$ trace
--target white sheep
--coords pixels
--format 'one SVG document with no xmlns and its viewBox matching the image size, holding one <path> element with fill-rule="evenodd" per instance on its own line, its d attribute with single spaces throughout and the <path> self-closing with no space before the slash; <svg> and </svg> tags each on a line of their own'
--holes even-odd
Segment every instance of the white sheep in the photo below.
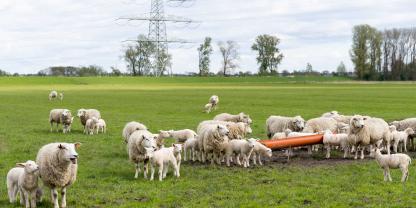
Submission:
<svg viewBox="0 0 416 208">
<path fill-rule="evenodd" d="M 261 142 L 256 141 L 254 145 L 254 148 L 251 154 L 253 163 L 255 165 L 257 165 L 257 159 L 259 164 L 259 165 L 263 165 L 261 158 L 261 156 L 267 157 L 270 158 L 272 157 L 272 150 L 269 148 L 260 143 Z"/>
<path fill-rule="evenodd" d="M 403 131 L 408 128 L 412 128 L 415 132 L 416 130 L 416 118 L 409 118 L 402 120 L 398 121 L 394 121 L 389 124 L 390 125 L 395 125 L 398 131 Z M 411 134 L 409 138 L 410 138 L 410 142 L 413 150 L 414 150 L 414 144 L 413 140 L 416 136 L 415 134 Z"/>
<path fill-rule="evenodd" d="M 268 138 L 271 138 L 275 133 L 279 132 L 283 132 L 287 129 L 289 129 L 293 131 L 302 131 L 302 128 L 303 130 L 305 124 L 305 120 L 300 116 L 291 117 L 277 116 L 270 116 L 266 121 L 266 130 Z"/>
<path fill-rule="evenodd" d="M 348 145 L 348 134 L 344 133 L 341 133 L 335 134 L 332 132 L 328 130 L 326 130 L 323 137 L 323 144 L 327 151 L 326 156 L 326 158 L 330 158 L 330 155 L 331 147 L 341 147 L 344 151 L 344 156 L 342 157 L 346 158 L 349 150 Z"/>
<path fill-rule="evenodd" d="M 211 109 L 212 107 L 215 111 L 219 102 L 219 97 L 216 95 L 212 95 L 210 98 L 208 103 L 212 104 L 211 105 Z"/>
<path fill-rule="evenodd" d="M 8 172 L 6 182 L 7 180 L 7 186 L 9 199 L 10 203 L 15 203 L 18 194 L 20 194 L 20 201 L 21 205 L 26 205 L 26 207 L 36 207 L 36 199 L 40 197 L 38 194 L 39 190 L 38 185 L 38 172 L 39 168 L 37 164 L 33 161 L 30 160 L 24 163 L 17 163 L 15 168 L 13 168 Z"/>
<path fill-rule="evenodd" d="M 305 123 L 305 127 L 302 131 L 302 132 L 309 133 L 313 133 L 322 132 L 326 130 L 330 130 L 332 132 L 337 132 L 338 127 L 338 123 L 335 119 L 326 117 L 317 117 L 319 118 L 314 118 L 310 119 Z"/>
<path fill-rule="evenodd" d="M 348 136 L 348 140 L 349 144 L 355 146 L 356 152 L 355 150 L 355 155 L 354 159 L 358 159 L 358 151 L 361 151 L 361 159 L 364 159 L 364 148 L 369 145 L 375 145 L 379 147 L 382 141 L 386 142 L 386 146 L 388 154 L 390 154 L 390 149 L 391 133 L 388 125 L 383 119 L 369 117 L 367 116 L 356 115 L 351 118 L 350 123 L 350 130 Z"/>
<path fill-rule="evenodd" d="M 44 146 L 40 149 L 37 155 L 36 162 L 39 166 L 39 171 L 40 177 L 43 182 L 43 184 L 51 189 L 51 200 L 53 203 L 55 208 L 59 208 L 58 199 L 58 193 L 57 189 L 61 187 L 61 207 L 66 207 L 66 189 L 75 182 L 77 174 L 77 167 L 78 154 L 76 151 L 81 145 L 81 143 L 51 143 Z"/>
<path fill-rule="evenodd" d="M 228 136 L 229 131 L 225 125 L 217 124 L 205 124 L 200 126 L 198 129 L 198 149 L 200 149 L 200 157 L 202 162 L 205 162 L 209 155 L 212 154 L 211 161 L 212 165 L 216 161 L 220 165 L 220 160 L 223 144 L 228 142 Z"/>
<path fill-rule="evenodd" d="M 201 122 L 198 126 L 197 131 L 204 125 L 207 124 L 218 124 L 225 125 L 229 131 L 228 135 L 227 135 L 230 140 L 237 139 L 244 139 L 247 134 L 251 134 L 252 132 L 252 130 L 249 124 L 243 122 L 239 122 L 235 123 L 236 122 L 230 122 L 214 120 L 209 120 Z"/>
<path fill-rule="evenodd" d="M 86 122 L 85 126 L 84 127 L 84 133 L 86 134 L 93 135 L 96 128 L 97 122 L 98 124 L 98 119 L 95 117 L 91 117 L 93 118 L 89 118 Z M 97 133 L 98 135 L 98 130 Z"/>
<path fill-rule="evenodd" d="M 159 170 L 159 181 L 162 181 L 166 176 L 166 174 L 168 170 L 168 166 L 170 163 L 173 167 L 174 171 L 174 175 L 179 178 L 180 176 L 179 167 L 178 169 L 177 161 L 174 154 L 173 149 L 169 148 L 163 148 L 156 151 L 155 150 L 154 148 L 145 148 L 145 156 L 148 160 L 149 158 L 151 173 L 150 180 L 154 179 L 155 166 L 158 166 Z"/>
<path fill-rule="evenodd" d="M 194 137 L 196 138 L 189 139 L 184 143 L 183 148 L 184 161 L 187 161 L 189 156 L 189 160 L 195 161 L 198 153 L 199 153 L 198 142 L 198 137 Z"/>
<path fill-rule="evenodd" d="M 226 162 L 227 166 L 230 166 L 230 161 L 231 157 L 235 154 L 236 156 L 236 160 L 237 164 L 241 166 L 241 163 L 239 157 L 242 156 L 243 158 L 243 167 L 249 167 L 249 159 L 254 148 L 255 144 L 258 140 L 251 138 L 247 140 L 233 140 L 229 141 L 225 148 Z"/>
<path fill-rule="evenodd" d="M 153 134 L 146 130 L 137 130 L 132 133 L 128 139 L 127 147 L 129 159 L 135 164 L 135 174 L 134 178 L 138 178 L 138 175 L 140 171 L 140 162 L 144 162 L 143 167 L 144 165 L 144 178 L 147 178 L 148 168 L 147 170 L 148 162 L 145 156 L 146 152 L 145 148 L 150 148 L 157 149 L 157 145 Z"/>
<path fill-rule="evenodd" d="M 57 132 L 59 131 L 58 127 L 60 123 L 61 124 L 63 125 L 63 133 L 65 133 L 70 132 L 71 126 L 74 118 L 71 113 L 70 110 L 66 109 L 53 109 L 50 111 L 49 120 L 50 126 L 51 126 L 50 130 L 52 133 L 53 129 L 53 124 L 56 123 L 56 128 Z"/>
<path fill-rule="evenodd" d="M 80 119 L 81 123 L 84 127 L 85 129 L 86 121 L 89 119 L 93 117 L 100 119 L 101 117 L 101 115 L 99 111 L 95 109 L 79 109 L 77 113 L 77 115 Z"/>
<path fill-rule="evenodd" d="M 96 127 L 96 131 L 97 135 L 101 130 L 102 133 L 106 133 L 106 123 L 104 119 L 98 119 L 98 122 L 96 124 L 95 129 Z"/>
<path fill-rule="evenodd" d="M 48 99 L 49 97 L 49 100 L 53 100 L 53 99 L 57 98 L 58 94 L 57 91 L 53 90 L 49 93 Z"/>
<path fill-rule="evenodd" d="M 330 111 L 332 112 L 327 112 L 321 115 L 321 117 L 330 117 L 331 118 L 335 116 L 339 115 L 338 112 L 339 111 Z"/>
<path fill-rule="evenodd" d="M 213 107 L 212 103 L 207 103 L 204 107 L 204 112 L 206 113 L 210 113 L 212 111 Z"/>
<path fill-rule="evenodd" d="M 399 143 L 400 145 L 400 151 L 403 152 L 403 145 L 404 147 L 404 151 L 407 152 L 407 142 L 409 135 L 413 135 L 415 133 L 413 129 L 412 128 L 408 128 L 403 131 L 397 131 L 395 126 L 390 126 L 390 128 L 393 142 L 393 149 L 397 154 L 397 150 Z"/>
<path fill-rule="evenodd" d="M 237 122 L 243 122 L 248 124 L 252 124 L 252 120 L 251 120 L 250 116 L 242 112 L 240 113 L 235 115 L 227 113 L 222 113 L 217 115 L 212 119 L 215 120 L 220 121 Z"/>
<path fill-rule="evenodd" d="M 182 129 L 184 130 L 180 130 L 174 131 L 176 130 L 162 131 L 163 130 L 159 131 L 162 133 L 166 132 L 170 135 L 168 136 L 171 137 L 175 139 L 177 143 L 183 143 L 187 140 L 193 138 L 194 138 L 198 135 L 193 130 L 189 129 Z"/>
<path fill-rule="evenodd" d="M 178 170 L 180 173 L 180 169 L 182 158 L 181 154 L 182 154 L 183 149 L 183 145 L 181 144 L 172 144 L 172 147 L 170 147 L 172 150 L 174 154 L 175 158 L 177 162 Z"/>
<path fill-rule="evenodd" d="M 380 167 L 384 169 L 384 181 L 392 181 L 390 173 L 390 169 L 396 169 L 400 168 L 402 175 L 401 182 L 403 182 L 407 181 L 409 173 L 409 166 L 411 163 L 411 159 L 408 155 L 400 153 L 387 155 L 382 155 L 380 149 L 376 148 L 375 151 L 373 149 L 372 153 L 375 157 L 375 159 Z"/>
<path fill-rule="evenodd" d="M 128 139 L 132 133 L 138 130 L 148 130 L 148 129 L 144 124 L 134 121 L 130 121 L 132 122 L 128 122 L 123 129 L 122 133 L 122 137 L 123 137 L 126 144 L 128 143 Z"/>
<path fill-rule="evenodd" d="M 60 93 L 59 94 L 59 99 L 62 101 L 64 97 L 64 93 L 62 92 Z"/>
<path fill-rule="evenodd" d="M 345 124 L 349 124 L 349 122 L 352 117 L 353 116 L 348 116 L 339 114 L 337 111 L 330 111 L 332 112 L 328 112 L 321 115 L 321 117 L 333 118 L 334 119 L 338 122 L 341 122 Z"/>
</svg>

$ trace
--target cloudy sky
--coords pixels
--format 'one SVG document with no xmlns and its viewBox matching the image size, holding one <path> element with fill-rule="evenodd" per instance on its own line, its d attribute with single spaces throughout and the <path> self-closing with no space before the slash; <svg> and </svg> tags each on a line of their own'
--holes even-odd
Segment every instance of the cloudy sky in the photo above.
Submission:
<svg viewBox="0 0 416 208">
<path fill-rule="evenodd" d="M 354 25 L 367 23 L 381 29 L 395 27 L 414 27 L 416 23 L 416 0 L 238 0 L 196 0 L 181 7 L 172 3 L 166 4 L 165 13 L 194 19 L 199 23 L 190 25 L 169 24 L 167 28 L 169 38 L 183 38 L 195 43 L 181 46 L 171 44 L 170 51 L 173 56 L 173 72 L 180 73 L 197 71 L 197 45 L 207 36 L 212 37 L 215 42 L 233 40 L 239 44 L 241 57 L 239 63 L 241 70 L 257 71 L 255 53 L 249 49 L 258 34 L 270 34 L 278 36 L 281 40 L 281 49 L 285 57 L 279 68 L 283 70 L 304 69 L 307 62 L 311 63 L 315 70 L 333 70 L 343 60 L 351 70 L 351 65 L 348 52 L 351 44 L 351 30 Z M 140 33 L 147 34 L 147 22 L 135 22 L 115 21 L 119 17 L 148 15 L 151 0 L 0 0 L 0 68 L 9 72 L 34 73 L 49 66 L 66 65 L 76 66 L 93 64 L 103 66 L 107 71 L 112 66 L 125 70 L 125 64 L 121 58 L 123 46 L 123 40 L 135 38 Z M 218 50 L 215 44 L 211 69 L 216 72 L 220 67 Z"/>
</svg>

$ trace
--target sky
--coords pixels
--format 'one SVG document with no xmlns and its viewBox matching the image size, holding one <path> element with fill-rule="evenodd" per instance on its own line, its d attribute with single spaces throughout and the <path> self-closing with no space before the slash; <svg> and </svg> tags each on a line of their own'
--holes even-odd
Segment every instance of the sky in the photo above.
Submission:
<svg viewBox="0 0 416 208">
<path fill-rule="evenodd" d="M 416 0 L 195 0 L 180 6 L 174 3 L 165 3 L 165 13 L 195 20 L 194 24 L 189 25 L 174 23 L 167 23 L 168 39 L 186 39 L 192 43 L 183 45 L 173 44 L 168 48 L 173 57 L 172 68 L 174 73 L 198 72 L 198 58 L 196 49 L 206 36 L 212 37 L 214 49 L 210 70 L 217 73 L 221 66 L 217 42 L 231 40 L 238 42 L 240 57 L 238 63 L 241 71 L 257 71 L 256 54 L 251 47 L 257 35 L 264 34 L 274 35 L 281 39 L 280 48 L 284 58 L 278 70 L 303 70 L 308 62 L 312 64 L 314 71 L 335 70 L 342 60 L 348 69 L 353 70 L 349 55 L 351 44 L 352 26 L 359 24 L 369 24 L 381 30 L 394 27 L 416 27 Z M 115 67 L 125 71 L 126 65 L 122 58 L 123 50 L 126 44 L 123 40 L 134 39 L 139 34 L 148 34 L 148 23 L 142 21 L 132 22 L 116 20 L 121 17 L 135 17 L 148 15 L 151 0 L 0 0 L 0 69 L 13 73 L 35 73 L 50 66 L 63 66 L 100 65 L 106 70 Z"/>
</svg>

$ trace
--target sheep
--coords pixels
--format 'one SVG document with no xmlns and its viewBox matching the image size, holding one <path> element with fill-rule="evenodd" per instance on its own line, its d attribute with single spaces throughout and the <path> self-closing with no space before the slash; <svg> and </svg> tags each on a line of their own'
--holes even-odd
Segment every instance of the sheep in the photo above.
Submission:
<svg viewBox="0 0 416 208">
<path fill-rule="evenodd" d="M 99 121 L 96 117 L 91 117 L 93 118 L 89 118 L 86 122 L 84 129 L 84 133 L 86 134 L 93 135 L 94 133 L 95 128 L 96 130 L 96 125 L 97 125 Z M 98 130 L 97 133 L 98 135 Z"/>
<path fill-rule="evenodd" d="M 139 130 L 148 130 L 148 129 L 144 124 L 134 121 L 130 121 L 132 122 L 128 122 L 123 129 L 122 134 L 123 139 L 124 137 L 124 141 L 127 145 L 128 142 L 128 139 L 133 132 Z"/>
<path fill-rule="evenodd" d="M 376 150 L 372 150 L 372 154 L 374 155 L 376 161 L 380 167 L 384 169 L 384 181 L 392 181 L 390 173 L 390 168 L 392 169 L 396 169 L 400 168 L 402 175 L 401 182 L 403 182 L 407 181 L 409 173 L 409 166 L 411 163 L 411 159 L 408 155 L 400 153 L 387 155 L 382 155 L 380 149 L 376 148 L 374 149 Z"/>
<path fill-rule="evenodd" d="M 212 95 L 210 98 L 208 103 L 211 104 L 211 109 L 212 107 L 215 111 L 219 102 L 219 97 L 216 95 Z"/>
<path fill-rule="evenodd" d="M 350 130 L 348 136 L 348 140 L 349 144 L 355 146 L 356 152 L 355 150 L 355 155 L 354 159 L 357 159 L 358 155 L 358 151 L 361 150 L 361 159 L 364 159 L 364 147 L 370 145 L 376 145 L 378 148 L 382 142 L 385 140 L 388 154 L 390 154 L 390 149 L 391 133 L 388 125 L 383 119 L 369 117 L 367 116 L 356 115 L 351 118 L 350 123 Z"/>
<path fill-rule="evenodd" d="M 59 99 L 62 101 L 64 97 L 64 93 L 62 92 L 60 93 L 59 94 Z"/>
<path fill-rule="evenodd" d="M 332 112 L 327 112 L 321 115 L 321 117 L 327 117 L 331 118 L 337 115 L 339 115 L 337 111 L 330 111 Z"/>
<path fill-rule="evenodd" d="M 225 149 L 226 161 L 227 166 L 230 166 L 230 160 L 233 154 L 237 154 L 236 159 L 237 164 L 241 166 L 241 162 L 240 161 L 239 156 L 243 156 L 243 167 L 249 167 L 249 159 L 254 148 L 255 144 L 258 140 L 251 138 L 247 140 L 232 140 L 227 144 Z"/>
<path fill-rule="evenodd" d="M 345 124 L 349 124 L 349 122 L 352 117 L 353 116 L 348 116 L 339 114 L 337 111 L 330 111 L 332 112 L 328 112 L 321 115 L 321 117 L 333 118 L 334 119 L 338 122 L 341 122 Z"/>
<path fill-rule="evenodd" d="M 402 142 L 401 149 L 401 153 L 404 145 L 404 151 L 407 152 L 407 140 L 409 136 L 415 133 L 413 129 L 412 128 L 408 128 L 403 131 L 397 131 L 395 125 L 394 127 L 393 125 L 389 127 L 392 135 L 393 145 L 393 149 L 397 154 L 397 148 L 400 142 L 401 144 Z"/>
<path fill-rule="evenodd" d="M 396 126 L 397 130 L 402 131 L 403 131 L 408 128 L 412 128 L 415 132 L 416 130 L 416 118 L 409 118 L 402 120 L 398 121 L 394 121 L 388 124 Z M 415 136 L 416 138 L 416 134 L 411 134 L 409 138 L 410 138 L 410 142 L 412 146 L 413 151 L 414 149 L 414 145 L 413 140 Z"/>
<path fill-rule="evenodd" d="M 147 178 L 147 173 L 148 169 L 147 168 L 148 162 L 145 156 L 146 152 L 145 148 L 150 148 L 157 149 L 156 140 L 155 142 L 154 136 L 153 134 L 146 130 L 137 130 L 132 133 L 128 139 L 127 147 L 129 159 L 131 161 L 135 164 L 135 173 L 134 178 L 138 179 L 138 174 L 140 171 L 140 165 L 139 167 L 140 162 L 144 162 L 144 178 Z"/>
<path fill-rule="evenodd" d="M 245 138 L 246 135 L 252 133 L 252 130 L 249 124 L 243 122 L 239 122 L 235 123 L 236 122 L 231 122 L 212 120 L 208 120 L 200 123 L 197 129 L 197 132 L 203 125 L 208 124 L 221 124 L 226 126 L 229 131 L 228 138 L 231 140 L 236 139 L 240 139 Z"/>
<path fill-rule="evenodd" d="M 58 193 L 57 189 L 60 188 L 61 190 L 61 207 L 66 207 L 66 189 L 75 182 L 77 174 L 77 167 L 78 154 L 76 151 L 81 145 L 81 143 L 77 142 L 75 143 L 51 143 L 44 146 L 40 149 L 37 155 L 36 162 L 39 167 L 39 174 L 43 184 L 51 189 L 51 200 L 53 203 L 55 208 L 59 208 L 58 199 Z"/>
<path fill-rule="evenodd" d="M 222 113 L 217 115 L 212 119 L 215 120 L 220 121 L 237 122 L 243 122 L 248 124 L 252 124 L 252 121 L 248 114 L 247 116 L 245 113 L 242 112 L 236 115 L 234 115 L 227 113 Z"/>
<path fill-rule="evenodd" d="M 251 154 L 252 156 L 252 160 L 254 165 L 257 165 L 257 161 L 255 160 L 258 160 L 259 165 L 263 165 L 261 158 L 261 156 L 264 156 L 270 158 L 272 157 L 272 150 L 269 148 L 268 148 L 259 142 L 257 140 L 254 145 L 254 148 Z"/>
<path fill-rule="evenodd" d="M 95 109 L 79 109 L 77 113 L 77 115 L 80 119 L 81 123 L 84 127 L 84 129 L 87 121 L 87 120 L 93 117 L 97 118 L 95 119 L 100 119 L 101 117 L 101 115 L 99 111 Z"/>
<path fill-rule="evenodd" d="M 57 98 L 58 94 L 57 91 L 53 90 L 49 93 L 49 97 L 48 95 L 50 101 L 56 98 Z"/>
<path fill-rule="evenodd" d="M 284 131 L 287 129 L 289 129 L 293 131 L 302 131 L 302 128 L 303 130 L 305 124 L 305 120 L 300 116 L 291 117 L 275 116 L 271 115 L 266 121 L 266 130 L 268 138 L 271 138 L 275 133 Z"/>
<path fill-rule="evenodd" d="M 7 180 L 7 186 L 9 199 L 10 203 L 16 203 L 17 194 L 20 194 L 20 202 L 22 205 L 26 205 L 26 207 L 36 207 L 36 199 L 41 199 L 41 193 L 39 196 L 40 189 L 38 186 L 38 172 L 39 168 L 37 164 L 33 161 L 30 160 L 24 163 L 17 163 L 15 168 L 13 168 L 8 172 L 6 182 Z"/>
<path fill-rule="evenodd" d="M 204 112 L 209 114 L 212 110 L 213 106 L 212 103 L 207 103 L 204 107 Z"/>
<path fill-rule="evenodd" d="M 349 148 L 348 147 L 348 134 L 344 133 L 341 133 L 335 134 L 329 130 L 326 130 L 323 137 L 323 143 L 327 151 L 326 156 L 327 159 L 330 158 L 330 154 L 331 146 L 339 146 L 344 150 L 344 154 L 343 158 L 346 158 L 348 153 Z"/>
<path fill-rule="evenodd" d="M 305 126 L 302 132 L 307 133 L 311 133 L 322 132 L 326 130 L 330 130 L 332 132 L 337 132 L 338 127 L 338 123 L 335 119 L 331 118 L 324 117 L 321 117 L 317 118 L 309 119 L 305 124 Z"/>
<path fill-rule="evenodd" d="M 196 138 L 194 137 L 198 135 L 192 130 L 190 129 L 182 129 L 184 130 L 180 130 L 174 131 L 176 130 L 163 131 L 161 130 L 162 135 L 167 132 L 169 136 L 175 139 L 177 143 L 184 143 L 186 140 L 192 138 Z"/>
<path fill-rule="evenodd" d="M 211 163 L 213 164 L 215 160 L 219 165 L 220 161 L 219 160 L 221 155 L 222 147 L 223 143 L 227 143 L 228 139 L 227 134 L 228 136 L 229 131 L 225 125 L 219 124 L 204 124 L 199 128 L 197 133 L 198 135 L 198 148 L 200 151 L 201 162 L 205 162 L 209 154 L 212 154 Z"/>
<path fill-rule="evenodd" d="M 198 135 L 197 137 L 186 140 L 186 141 L 183 145 L 183 149 L 184 161 L 187 161 L 188 159 L 187 155 L 189 154 L 189 159 L 193 161 L 197 160 L 195 159 L 196 156 L 199 152 L 200 151 L 198 147 Z"/>
<path fill-rule="evenodd" d="M 155 166 L 158 166 L 159 170 L 159 181 L 162 181 L 166 176 L 167 170 L 168 172 L 168 167 L 169 163 L 173 166 L 174 170 L 174 174 L 178 179 L 180 176 L 179 167 L 178 167 L 176 158 L 175 157 L 173 150 L 173 148 L 163 148 L 156 151 L 155 150 L 154 148 L 147 148 L 146 146 L 145 151 L 145 156 L 148 160 L 149 158 L 151 173 L 150 180 L 154 179 Z"/>
<path fill-rule="evenodd" d="M 98 119 L 98 123 L 97 121 L 95 128 L 96 128 L 96 134 L 98 134 L 100 130 L 102 133 L 106 133 L 106 123 L 104 119 Z"/>
<path fill-rule="evenodd" d="M 168 137 L 169 136 L 165 137 L 161 135 L 163 134 L 160 133 L 158 134 L 153 134 L 153 137 L 156 142 L 156 145 L 158 149 L 163 148 L 164 146 L 164 139 Z"/>
<path fill-rule="evenodd" d="M 53 129 L 53 124 L 56 123 L 56 128 L 57 132 L 59 131 L 58 127 L 60 123 L 61 124 L 63 125 L 63 133 L 65 133 L 70 132 L 71 126 L 74 118 L 71 113 L 70 110 L 66 109 L 53 109 L 50 111 L 49 120 L 50 126 L 51 126 L 50 130 L 52 133 Z"/>
</svg>

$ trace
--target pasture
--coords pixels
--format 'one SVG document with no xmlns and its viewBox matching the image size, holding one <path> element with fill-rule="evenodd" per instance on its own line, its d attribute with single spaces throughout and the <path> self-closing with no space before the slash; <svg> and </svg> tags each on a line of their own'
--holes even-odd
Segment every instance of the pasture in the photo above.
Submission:
<svg viewBox="0 0 416 208">
<path fill-rule="evenodd" d="M 400 170 L 392 170 L 393 183 L 383 182 L 383 172 L 372 158 L 359 161 L 341 159 L 343 154 L 337 154 L 325 161 L 323 152 L 316 153 L 311 157 L 294 157 L 288 164 L 284 158 L 273 157 L 273 161 L 266 161 L 264 166 L 250 168 L 218 166 L 183 161 L 181 168 L 181 178 L 175 179 L 170 171 L 164 182 L 144 180 L 142 176 L 134 180 L 134 164 L 129 162 L 121 131 L 126 122 L 134 120 L 144 123 L 155 133 L 160 130 L 191 128 L 195 129 L 200 121 L 211 119 L 215 115 L 222 112 L 236 113 L 245 112 L 253 119 L 253 137 L 265 138 L 265 121 L 269 115 L 301 115 L 306 119 L 316 117 L 327 111 L 336 110 L 344 114 L 364 114 L 383 118 L 387 121 L 416 116 L 416 85 L 412 83 L 364 83 L 334 78 L 223 78 L 132 78 L 128 77 L 74 78 L 7 77 L 0 79 L 0 175 L 2 179 L 0 185 L 0 207 L 19 207 L 18 204 L 9 205 L 5 180 L 7 171 L 17 163 L 30 159 L 34 160 L 40 147 L 51 142 L 82 142 L 79 151 L 79 165 L 77 181 L 68 189 L 67 200 L 68 207 L 414 207 L 416 203 L 416 162 L 411 164 L 409 180 L 406 184 L 400 183 Z M 102 117 L 107 121 L 108 133 L 90 136 L 82 134 L 81 124 L 76 117 L 70 134 L 49 132 L 48 114 L 52 108 L 69 108 L 75 115 L 78 108 L 95 108 L 100 110 Z M 202 108 L 212 94 L 217 94 L 220 98 L 219 109 L 209 114 L 202 113 Z M 65 92 L 64 100 L 48 101 L 48 92 L 53 89 Z M 38 207 L 51 207 L 49 190 L 45 189 L 43 202 Z"/>
</svg>

